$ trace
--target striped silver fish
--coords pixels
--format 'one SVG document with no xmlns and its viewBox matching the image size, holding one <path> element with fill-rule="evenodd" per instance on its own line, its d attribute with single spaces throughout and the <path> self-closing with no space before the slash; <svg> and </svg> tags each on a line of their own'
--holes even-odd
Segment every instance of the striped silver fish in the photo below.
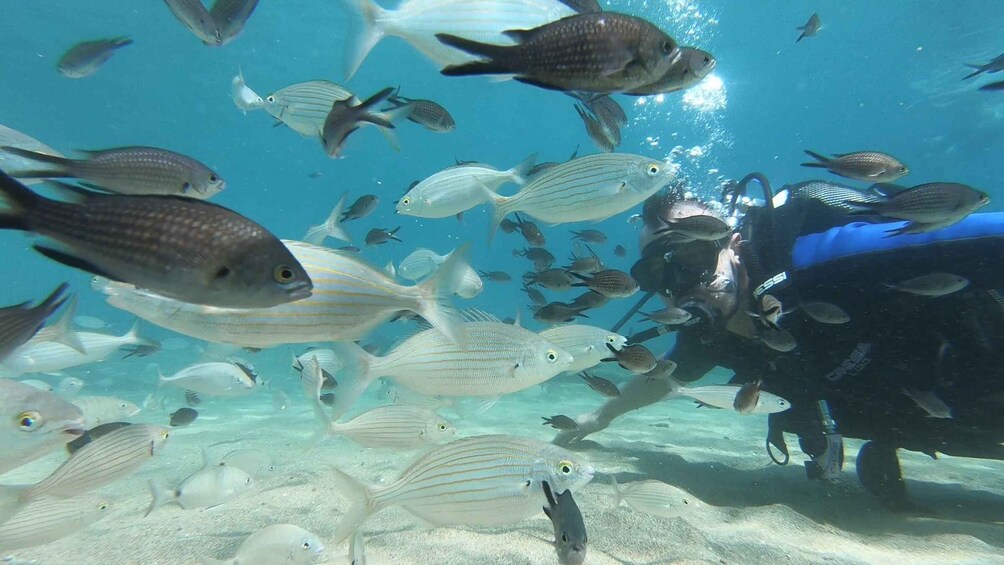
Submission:
<svg viewBox="0 0 1004 565">
<path fill-rule="evenodd" d="M 573 363 L 564 371 L 575 373 L 593 367 L 609 356 L 608 344 L 618 349 L 625 345 L 627 340 L 624 336 L 598 327 L 576 324 L 552 327 L 542 332 L 539 335 L 570 353 L 574 358 Z"/>
<path fill-rule="evenodd" d="M 541 383 L 563 372 L 573 361 L 572 355 L 539 335 L 518 326 L 492 321 L 468 323 L 464 325 L 465 344 L 459 346 L 439 332 L 431 329 L 419 333 L 404 341 L 383 357 L 372 356 L 353 342 L 336 342 L 331 347 L 347 367 L 339 382 L 339 392 L 336 396 L 335 417 L 340 417 L 372 381 L 380 377 L 388 377 L 411 390 L 428 395 L 492 397 L 519 391 Z"/>
<path fill-rule="evenodd" d="M 615 477 L 612 484 L 615 496 L 615 506 L 619 506 L 623 502 L 636 511 L 666 518 L 677 517 L 703 507 L 703 503 L 697 498 L 683 490 L 657 480 L 649 480 L 639 481 L 618 485 Z"/>
<path fill-rule="evenodd" d="M 5 522 L 0 523 L 0 551 L 6 552 L 12 550 L 40 545 L 61 539 L 87 527 L 110 514 L 112 509 L 112 501 L 106 497 L 97 495 L 86 495 L 70 498 L 46 498 L 30 502 Z"/>
<path fill-rule="evenodd" d="M 20 498 L 25 502 L 44 496 L 67 498 L 85 493 L 129 475 L 160 451 L 170 434 L 168 427 L 150 424 L 134 424 L 117 429 L 83 446 L 49 476 L 37 483 L 24 488 Z"/>
<path fill-rule="evenodd" d="M 129 345 L 148 345 L 149 341 L 138 335 L 138 322 L 130 331 L 123 335 L 119 336 L 88 332 L 77 332 L 77 338 L 85 353 L 81 352 L 68 345 L 54 341 L 46 341 L 47 336 L 37 336 L 14 351 L 0 365 L 0 372 L 18 375 L 30 373 L 57 373 L 66 369 L 101 361 L 120 348 Z"/>
<path fill-rule="evenodd" d="M 104 423 L 125 421 L 140 412 L 140 407 L 126 400 L 108 396 L 83 396 L 72 399 L 72 403 L 80 409 L 84 415 L 86 428 L 90 429 Z"/>
<path fill-rule="evenodd" d="M 625 211 L 640 203 L 677 177 L 679 166 L 674 164 L 633 154 L 613 153 L 586 156 L 558 165 L 543 172 L 511 197 L 496 196 L 494 200 L 495 209 L 490 228 L 490 240 L 500 222 L 510 213 L 521 212 L 550 224 L 586 221 L 600 221 Z"/>
<path fill-rule="evenodd" d="M 365 447 L 382 447 L 394 449 L 410 449 L 442 443 L 452 438 L 456 431 L 454 424 L 449 420 L 428 409 L 405 404 L 391 404 L 370 409 L 344 423 L 332 422 L 326 431 L 330 435 L 342 435 Z"/>
<path fill-rule="evenodd" d="M 505 171 L 500 171 L 487 165 L 476 163 L 453 166 L 438 172 L 418 183 L 399 200 L 396 207 L 397 212 L 404 215 L 425 218 L 444 218 L 459 215 L 477 206 L 492 200 L 500 186 L 510 182 L 519 185 L 526 183 L 525 176 L 536 160 L 535 153 L 520 163 Z"/>
<path fill-rule="evenodd" d="M 705 405 L 728 410 L 733 410 L 736 397 L 742 386 L 737 384 L 727 384 L 725 385 L 711 385 L 696 387 L 690 387 L 684 386 L 680 388 L 679 393 L 684 396 L 690 397 Z M 761 391 L 755 406 L 744 414 L 769 414 L 787 411 L 791 406 L 790 402 L 779 396 L 765 391 Z"/>
<path fill-rule="evenodd" d="M 110 283 L 103 286 L 110 304 L 163 327 L 196 338 L 248 347 L 269 347 L 280 344 L 360 339 L 401 310 L 416 312 L 452 339 L 459 341 L 462 324 L 447 300 L 460 284 L 467 265 L 467 247 L 461 247 L 431 278 L 416 286 L 404 286 L 396 283 L 381 269 L 372 266 L 353 255 L 294 241 L 283 241 L 309 274 L 315 289 L 309 298 L 266 309 L 227 309 L 188 304 L 140 291 L 128 285 Z"/>
<path fill-rule="evenodd" d="M 433 449 L 416 460 L 392 483 L 385 486 L 367 486 L 336 469 L 335 476 L 337 486 L 352 504 L 340 521 L 333 536 L 335 544 L 341 543 L 356 531 L 371 515 L 389 506 L 399 506 L 428 523 L 440 525 L 500 526 L 513 524 L 540 513 L 543 499 L 542 481 L 547 481 L 554 491 L 576 490 L 587 484 L 593 477 L 594 469 L 582 456 L 552 444 L 529 438 L 501 435 L 489 435 L 461 439 Z"/>
<path fill-rule="evenodd" d="M 27 302 L 11 306 L 0 308 L 0 361 L 27 342 L 38 333 L 47 319 L 68 300 L 62 296 L 69 285 L 65 283 L 60 286 L 45 299 L 34 307 L 29 307 Z"/>
<path fill-rule="evenodd" d="M 451 255 L 442 256 L 426 248 L 417 248 L 398 265 L 397 275 L 407 280 L 418 281 L 424 279 L 435 272 Z M 460 283 L 456 290 L 456 295 L 468 299 L 478 296 L 483 290 L 483 281 L 477 272 L 467 264 Z"/>
<path fill-rule="evenodd" d="M 373 48 L 384 36 L 396 36 L 402 38 L 441 67 L 475 60 L 476 57 L 446 46 L 436 39 L 436 34 L 445 33 L 480 42 L 504 45 L 514 45 L 514 39 L 503 32 L 510 30 L 530 29 L 576 14 L 574 10 L 557 0 L 407 0 L 394 9 L 384 9 L 372 0 L 341 0 L 348 11 L 358 13 L 363 21 L 362 33 L 354 37 L 349 36 L 345 52 L 347 78 L 351 78 Z"/>
</svg>

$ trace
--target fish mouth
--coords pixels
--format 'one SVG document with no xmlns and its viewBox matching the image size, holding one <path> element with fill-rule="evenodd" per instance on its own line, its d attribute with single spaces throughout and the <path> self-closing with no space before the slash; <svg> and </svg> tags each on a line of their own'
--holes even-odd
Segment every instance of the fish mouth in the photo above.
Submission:
<svg viewBox="0 0 1004 565">
<path fill-rule="evenodd" d="M 293 301 L 306 299 L 312 296 L 313 284 L 308 282 L 304 282 L 292 287 L 288 291 L 288 295 L 291 299 Z"/>
<path fill-rule="evenodd" d="M 85 423 L 82 419 L 70 420 L 58 423 L 59 426 L 63 428 L 62 432 L 75 437 L 80 437 L 86 432 Z"/>
</svg>

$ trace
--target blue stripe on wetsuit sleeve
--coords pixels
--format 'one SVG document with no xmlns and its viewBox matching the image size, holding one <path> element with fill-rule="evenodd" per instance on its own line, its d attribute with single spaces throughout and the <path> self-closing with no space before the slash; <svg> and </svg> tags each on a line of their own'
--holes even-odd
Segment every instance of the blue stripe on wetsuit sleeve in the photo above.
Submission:
<svg viewBox="0 0 1004 565">
<path fill-rule="evenodd" d="M 928 245 L 934 243 L 985 237 L 1004 237 L 1004 212 L 973 214 L 953 225 L 927 233 L 898 235 L 886 237 L 888 231 L 902 227 L 906 222 L 895 222 L 876 224 L 856 222 L 818 233 L 798 237 L 793 247 L 792 258 L 792 269 L 799 270 L 849 256 L 894 250 L 902 248 Z"/>
</svg>

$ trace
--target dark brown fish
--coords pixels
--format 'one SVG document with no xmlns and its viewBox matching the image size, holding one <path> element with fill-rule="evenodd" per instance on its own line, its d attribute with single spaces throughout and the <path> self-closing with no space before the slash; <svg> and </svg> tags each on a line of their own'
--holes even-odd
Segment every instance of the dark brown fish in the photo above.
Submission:
<svg viewBox="0 0 1004 565">
<path fill-rule="evenodd" d="M 191 407 L 200 405 L 202 403 L 202 399 L 200 395 L 196 392 L 191 390 L 184 390 L 184 397 L 187 405 Z"/>
<path fill-rule="evenodd" d="M 803 167 L 828 169 L 832 173 L 847 178 L 868 182 L 893 182 L 909 173 L 909 168 L 895 158 L 887 154 L 873 151 L 866 151 L 843 154 L 836 154 L 836 158 L 829 158 L 809 150 L 804 152 L 818 161 L 813 163 L 802 163 Z"/>
<path fill-rule="evenodd" d="M 967 63 L 966 66 L 975 69 L 975 71 L 963 78 L 964 81 L 984 73 L 995 73 L 1004 70 L 1004 53 L 996 57 L 987 63 L 983 64 L 975 64 Z"/>
<path fill-rule="evenodd" d="M 409 120 L 422 126 L 431 131 L 442 133 L 452 132 L 456 126 L 455 120 L 445 108 L 434 101 L 421 99 L 412 99 L 399 96 L 391 96 L 388 101 L 396 108 L 407 108 L 404 116 Z"/>
<path fill-rule="evenodd" d="M 503 232 L 508 234 L 514 232 L 518 228 L 518 224 L 508 219 L 504 219 L 500 222 L 499 227 Z"/>
<path fill-rule="evenodd" d="M 500 271 L 484 272 L 486 271 L 479 271 L 479 274 L 483 277 L 493 282 L 507 282 L 511 281 L 511 276 L 507 273 Z"/>
<path fill-rule="evenodd" d="M 638 344 L 625 346 L 618 350 L 611 345 L 607 344 L 608 348 L 614 356 L 601 360 L 605 362 L 610 362 L 615 361 L 623 368 L 638 374 L 643 374 L 651 371 L 657 366 L 657 361 L 652 352 L 642 345 Z"/>
<path fill-rule="evenodd" d="M 108 422 L 97 426 L 86 431 L 81 435 L 72 441 L 68 442 L 66 445 L 67 452 L 71 455 L 84 446 L 101 437 L 115 430 L 131 425 L 129 422 Z"/>
<path fill-rule="evenodd" d="M 545 249 L 540 247 L 532 247 L 513 251 L 514 256 L 518 256 L 525 257 L 533 262 L 536 270 L 541 271 L 549 269 L 557 259 L 552 254 Z"/>
<path fill-rule="evenodd" d="M 400 229 L 400 225 L 392 230 L 388 230 L 381 228 L 374 228 L 369 231 L 365 239 L 365 243 L 370 246 L 384 244 L 391 240 L 402 242 L 402 240 L 395 235 Z"/>
<path fill-rule="evenodd" d="M 173 14 L 178 20 L 207 46 L 222 46 L 222 40 L 220 30 L 212 16 L 200 0 L 164 0 Z"/>
<path fill-rule="evenodd" d="M 524 274 L 523 281 L 526 286 L 539 285 L 550 290 L 559 291 L 569 290 L 573 285 L 574 280 L 571 274 L 563 269 L 558 268 L 554 268 L 539 272 L 529 272 Z"/>
<path fill-rule="evenodd" d="M 219 36 L 217 41 L 219 45 L 225 45 L 237 37 L 241 32 L 259 3 L 259 0 L 216 0 L 209 11 L 210 15 L 217 27 Z"/>
<path fill-rule="evenodd" d="M 610 153 L 620 144 L 621 136 L 619 129 L 615 125 L 613 130 L 609 129 L 596 118 L 591 115 L 583 109 L 580 105 L 576 104 L 575 109 L 580 118 L 583 122 L 587 134 L 593 142 L 596 147 L 602 151 Z"/>
<path fill-rule="evenodd" d="M 747 382 L 738 389 L 734 401 L 733 406 L 736 411 L 742 414 L 749 414 L 754 411 L 759 400 L 762 380 L 758 379 L 759 380 Z"/>
<path fill-rule="evenodd" d="M 169 422 L 171 427 L 183 427 L 187 426 L 196 420 L 199 414 L 195 409 L 184 407 L 177 410 L 171 414 Z"/>
<path fill-rule="evenodd" d="M 608 240 L 607 235 L 598 230 L 589 229 L 585 230 L 577 231 L 572 230 L 573 240 L 579 240 L 597 244 L 605 244 Z"/>
<path fill-rule="evenodd" d="M 82 42 L 75 45 L 62 55 L 57 64 L 57 70 L 63 75 L 69 78 L 82 78 L 95 73 L 114 55 L 117 50 L 133 43 L 129 37 L 118 37 L 109 39 Z"/>
<path fill-rule="evenodd" d="M 558 0 L 570 8 L 581 14 L 590 13 L 596 13 L 603 12 L 597 0 Z"/>
<path fill-rule="evenodd" d="M 577 309 L 568 304 L 557 302 L 552 302 L 541 307 L 534 313 L 534 319 L 546 323 L 552 323 L 572 322 L 576 317 L 589 318 L 579 309 Z"/>
<path fill-rule="evenodd" d="M 875 202 L 863 202 L 847 201 L 846 203 L 856 207 L 856 213 L 873 214 L 910 221 L 912 223 L 893 232 L 898 233 L 917 233 L 945 227 L 961 220 L 990 201 L 990 197 L 985 193 L 967 185 L 958 183 L 936 182 L 921 185 L 905 190 L 885 199 Z"/>
<path fill-rule="evenodd" d="M 571 418 L 564 415 L 557 415 L 550 417 L 541 417 L 544 421 L 542 425 L 549 425 L 554 428 L 560 430 L 574 430 L 578 429 L 577 423 Z"/>
<path fill-rule="evenodd" d="M 1004 90 L 1004 81 L 999 81 L 997 82 L 989 83 L 982 86 L 980 88 L 981 91 L 1000 91 Z"/>
<path fill-rule="evenodd" d="M 611 96 L 605 95 L 584 100 L 584 102 L 593 114 L 603 123 L 609 127 L 622 127 L 627 125 L 628 121 L 627 115 L 623 109 Z"/>
<path fill-rule="evenodd" d="M 135 356 L 137 358 L 150 356 L 158 352 L 163 348 L 160 342 L 150 340 L 146 340 L 146 343 L 137 344 L 121 348 L 119 349 L 126 354 L 121 357 L 124 359 Z"/>
<path fill-rule="evenodd" d="M 441 43 L 481 57 L 485 60 L 445 67 L 441 72 L 448 76 L 499 74 L 514 75 L 515 80 L 547 89 L 566 91 L 605 93 L 623 92 L 652 83 L 664 74 L 681 56 L 675 41 L 656 26 L 641 18 L 615 13 L 590 13 L 567 17 L 530 30 L 510 30 L 504 33 L 517 43 L 511 46 L 486 44 L 447 34 L 436 34 Z"/>
<path fill-rule="evenodd" d="M 817 13 L 813 13 L 805 25 L 796 27 L 796 30 L 802 31 L 800 35 L 796 40 L 796 43 L 807 37 L 812 37 L 816 35 L 821 26 L 820 18 Z"/>
<path fill-rule="evenodd" d="M 589 274 L 598 272 L 603 270 L 603 264 L 599 258 L 594 254 L 590 256 L 582 257 L 572 255 L 570 258 L 571 264 L 564 267 L 568 271 L 581 274 Z"/>
<path fill-rule="evenodd" d="M 609 380 L 583 372 L 580 376 L 592 390 L 608 398 L 615 398 L 621 396 L 621 392 L 617 386 Z"/>
<path fill-rule="evenodd" d="M 573 272 L 569 273 L 583 282 L 572 283 L 572 287 L 584 287 L 610 298 L 624 298 L 632 296 L 639 290 L 639 285 L 629 274 L 619 270 L 607 269 L 588 276 Z"/>
<path fill-rule="evenodd" d="M 539 307 L 545 305 L 547 301 L 543 294 L 538 290 L 536 288 L 524 286 L 522 289 L 529 297 L 534 305 L 534 306 Z"/>
<path fill-rule="evenodd" d="M 606 296 L 592 291 L 587 291 L 573 300 L 570 304 L 571 307 L 579 309 L 592 309 L 600 307 L 606 304 L 609 300 Z"/>
<path fill-rule="evenodd" d="M 546 241 L 538 226 L 533 222 L 524 220 L 516 213 L 517 222 L 517 226 L 520 232 L 531 246 L 540 248 L 546 245 Z"/>
<path fill-rule="evenodd" d="M 82 195 L 78 203 L 61 202 L 42 197 L 0 171 L 0 199 L 7 204 L 7 210 L 0 214 L 0 229 L 30 231 L 59 242 L 60 248 L 35 244 L 36 251 L 59 262 L 110 279 L 124 282 L 188 303 L 237 308 L 264 308 L 310 297 L 313 286 L 307 273 L 284 245 L 263 227 L 228 209 L 198 200 L 162 196 Z"/>
<path fill-rule="evenodd" d="M 63 294 L 70 285 L 63 283 L 44 300 L 34 307 L 29 307 L 27 302 L 11 306 L 0 308 L 0 362 L 13 351 L 28 341 L 39 331 L 50 316 L 63 305 L 67 298 Z"/>
<path fill-rule="evenodd" d="M 338 250 L 351 253 L 360 253 L 361 249 L 355 246 L 344 246 L 339 248 L 338 249 Z"/>
<path fill-rule="evenodd" d="M 626 257 L 627 252 L 625 248 L 621 245 L 618 245 L 614 248 L 614 252 L 615 256 L 622 258 Z"/>
<path fill-rule="evenodd" d="M 681 47 L 681 59 L 676 63 L 659 79 L 645 86 L 634 89 L 626 94 L 641 96 L 670 93 L 686 89 L 698 83 L 713 71 L 716 65 L 716 60 L 713 55 L 705 51 L 689 47 Z"/>
<path fill-rule="evenodd" d="M 365 195 L 360 197 L 345 211 L 341 217 L 342 222 L 364 218 L 372 213 L 378 207 L 380 200 L 378 196 L 372 195 Z"/>
<path fill-rule="evenodd" d="M 331 157 L 339 157 L 348 137 L 359 128 L 362 122 L 368 122 L 387 129 L 395 129 L 394 125 L 385 119 L 369 112 L 371 108 L 384 100 L 393 93 L 394 88 L 385 88 L 364 101 L 360 102 L 353 97 L 345 100 L 336 100 L 324 122 L 321 138 L 327 154 Z"/>
</svg>

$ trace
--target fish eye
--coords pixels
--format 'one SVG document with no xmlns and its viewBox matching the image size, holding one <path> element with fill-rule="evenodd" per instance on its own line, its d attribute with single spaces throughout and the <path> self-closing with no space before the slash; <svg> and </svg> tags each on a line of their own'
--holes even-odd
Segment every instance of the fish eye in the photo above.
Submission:
<svg viewBox="0 0 1004 565">
<path fill-rule="evenodd" d="M 674 50 L 674 46 L 672 42 L 670 41 L 665 41 L 662 45 L 662 52 L 667 55 L 673 52 Z"/>
<path fill-rule="evenodd" d="M 548 362 L 555 362 L 557 359 L 557 355 L 555 351 L 553 350 L 548 350 L 547 353 L 547 358 Z"/>
<path fill-rule="evenodd" d="M 411 198 L 409 197 L 405 197 L 400 200 L 401 205 L 407 206 L 411 204 Z"/>
<path fill-rule="evenodd" d="M 617 340 L 615 336 L 608 336 L 607 338 L 607 342 L 611 344 L 615 344 Z"/>
<path fill-rule="evenodd" d="M 563 532 L 562 533 L 561 539 L 562 543 L 568 543 L 568 539 L 567 535 Z"/>
<path fill-rule="evenodd" d="M 686 505 L 689 505 L 689 500 L 685 499 L 683 499 L 683 503 Z"/>
<path fill-rule="evenodd" d="M 36 411 L 25 411 L 18 415 L 17 420 L 19 428 L 23 431 L 33 431 L 42 425 L 42 421 L 41 414 Z"/>
<path fill-rule="evenodd" d="M 186 192 L 190 190 L 192 187 L 191 183 L 185 181 L 182 185 L 182 192 Z"/>
<path fill-rule="evenodd" d="M 246 478 L 245 483 L 246 484 L 251 484 L 252 479 L 250 476 Z"/>
<path fill-rule="evenodd" d="M 445 431 L 447 428 L 446 424 L 440 423 L 439 426 L 438 425 L 440 431 Z"/>
<path fill-rule="evenodd" d="M 786 406 L 787 404 L 788 403 L 784 400 L 782 399 L 778 402 L 780 406 Z"/>
<path fill-rule="evenodd" d="M 705 66 L 709 65 L 711 61 L 710 58 L 711 57 L 705 56 L 703 60 Z"/>
<path fill-rule="evenodd" d="M 308 550 L 311 548 L 312 544 L 308 541 L 304 541 L 301 546 L 303 550 Z"/>
<path fill-rule="evenodd" d="M 273 103 L 275 102 L 275 98 L 274 95 L 271 95 L 266 98 L 266 99 L 269 103 Z"/>
<path fill-rule="evenodd" d="M 660 172 L 660 168 L 657 164 L 652 164 L 648 167 L 647 171 L 649 175 L 653 176 L 659 173 Z"/>
<path fill-rule="evenodd" d="M 210 175 L 209 177 L 209 181 L 213 183 L 217 182 L 219 180 L 217 176 L 215 175 Z"/>
<path fill-rule="evenodd" d="M 231 274 L 231 270 L 227 266 L 223 266 L 217 271 L 215 275 L 215 279 L 219 280 L 227 278 Z"/>
<path fill-rule="evenodd" d="M 568 461 L 560 461 L 558 467 L 559 470 L 562 474 L 567 475 L 571 473 L 573 468 L 573 464 Z"/>
<path fill-rule="evenodd" d="M 291 282 L 294 278 L 294 273 L 291 267 L 283 265 L 281 265 L 275 268 L 274 277 L 277 282 L 284 284 Z"/>
<path fill-rule="evenodd" d="M 901 166 L 898 168 L 899 172 L 906 172 L 907 168 L 906 166 Z"/>
</svg>

